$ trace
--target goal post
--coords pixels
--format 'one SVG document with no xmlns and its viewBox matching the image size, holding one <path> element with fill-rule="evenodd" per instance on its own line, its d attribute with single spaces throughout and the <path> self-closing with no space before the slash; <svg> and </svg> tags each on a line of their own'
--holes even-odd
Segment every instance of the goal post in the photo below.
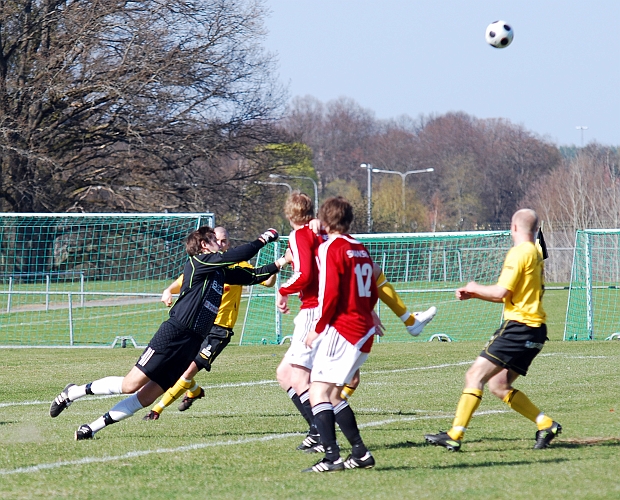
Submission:
<svg viewBox="0 0 620 500">
<path fill-rule="evenodd" d="M 564 336 L 564 340 L 602 340 L 620 337 L 620 229 L 610 229 L 606 230 L 577 230 L 568 300 Z"/>
<path fill-rule="evenodd" d="M 353 235 L 368 247 L 374 261 L 381 266 L 387 278 L 401 296 L 411 312 L 424 310 L 433 305 L 438 308 L 438 314 L 416 340 L 425 341 L 435 339 L 452 341 L 488 339 L 501 323 L 502 305 L 478 300 L 458 301 L 454 293 L 457 288 L 472 280 L 485 284 L 493 284 L 497 282 L 506 253 L 512 245 L 510 231 L 475 231 L 459 232 Z M 289 302 L 291 314 L 283 315 L 275 310 L 275 289 L 252 287 L 239 340 L 239 344 L 282 343 L 293 333 L 293 320 L 299 308 L 298 298 L 292 296 Z M 401 320 L 380 301 L 377 310 L 386 329 L 386 336 L 379 338 L 378 342 L 405 341 L 414 339 L 407 332 Z M 259 254 L 258 265 L 266 264 L 285 252 L 288 238 L 283 236 L 277 244 L 266 247 Z M 286 280 L 292 273 L 288 266 L 277 279 Z"/>
<path fill-rule="evenodd" d="M 180 273 L 187 258 L 184 241 L 188 234 L 202 225 L 214 226 L 214 214 L 110 214 L 38 214 L 0 213 L 0 346 L 60 346 L 91 347 L 146 344 L 168 313 L 159 301 L 162 291 Z"/>
</svg>

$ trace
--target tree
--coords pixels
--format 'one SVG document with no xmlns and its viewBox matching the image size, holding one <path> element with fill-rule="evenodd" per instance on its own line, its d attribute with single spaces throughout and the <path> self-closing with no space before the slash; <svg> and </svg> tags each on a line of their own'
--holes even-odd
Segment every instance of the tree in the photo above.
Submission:
<svg viewBox="0 0 620 500">
<path fill-rule="evenodd" d="M 1 209 L 14 211 L 113 210 L 205 210 L 214 206 L 204 200 L 211 198 L 216 204 L 232 196 L 238 184 L 269 168 L 268 158 L 256 145 L 274 142 L 279 136 L 271 125 L 282 103 L 282 93 L 272 78 L 273 58 L 261 49 L 263 0 L 198 0 L 189 4 L 183 0 L 126 2 L 111 1 L 45 1 L 17 0 L 0 8 L 0 146 L 2 150 Z"/>
<path fill-rule="evenodd" d="M 360 191 L 354 183 L 344 181 L 344 180 L 336 179 L 325 186 L 324 194 L 326 198 L 334 196 L 342 196 L 350 202 L 353 208 L 354 215 L 354 219 L 350 229 L 350 233 L 366 233 L 366 223 L 367 211 L 365 201 Z"/>
<path fill-rule="evenodd" d="M 411 187 L 415 188 L 415 201 L 426 208 L 428 217 L 420 217 L 420 211 L 403 216 L 394 196 L 381 196 L 378 176 L 373 176 L 373 217 L 375 230 L 389 231 L 428 227 L 434 230 L 453 230 L 506 227 L 519 202 L 540 177 L 551 171 L 560 164 L 561 154 L 554 145 L 521 127 L 500 119 L 481 120 L 463 113 L 451 113 L 414 119 L 404 116 L 394 120 L 383 121 L 375 119 L 371 111 L 362 108 L 351 100 L 341 99 L 324 104 L 311 97 L 294 100 L 282 124 L 285 130 L 298 140 L 309 145 L 314 153 L 313 162 L 321 180 L 328 182 L 337 179 L 354 184 L 358 190 L 366 190 L 367 171 L 359 168 L 361 162 L 380 169 L 401 172 L 434 168 L 434 173 L 407 177 L 407 199 L 412 198 Z"/>
<path fill-rule="evenodd" d="M 425 231 L 429 230 L 425 207 L 420 202 L 415 189 L 405 189 L 405 203 L 402 199 L 402 179 L 391 175 L 382 177 L 374 184 L 372 196 L 373 228 L 374 232 L 383 233 L 396 232 L 400 233 L 420 231 Z"/>
<path fill-rule="evenodd" d="M 596 145 L 592 145 L 579 152 L 575 158 L 565 160 L 561 166 L 540 179 L 532 188 L 530 193 L 521 203 L 535 208 L 549 233 L 565 231 L 572 236 L 574 244 L 574 235 L 577 229 L 606 228 L 620 228 L 620 172 L 618 151 Z"/>
<path fill-rule="evenodd" d="M 343 98 L 331 101 L 324 105 L 313 97 L 294 98 L 281 125 L 295 140 L 307 144 L 313 150 L 313 162 L 321 185 L 326 185 L 337 179 L 348 181 L 363 179 L 364 174 L 359 167 L 369 156 L 367 150 L 371 146 L 369 142 L 376 130 L 376 121 L 372 112 L 363 108 L 351 99 Z"/>
</svg>

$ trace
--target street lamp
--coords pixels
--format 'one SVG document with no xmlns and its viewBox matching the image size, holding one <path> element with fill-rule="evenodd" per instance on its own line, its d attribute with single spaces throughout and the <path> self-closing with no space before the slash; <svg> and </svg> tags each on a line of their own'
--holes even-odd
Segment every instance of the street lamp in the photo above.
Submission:
<svg viewBox="0 0 620 500">
<path fill-rule="evenodd" d="M 319 206 L 318 205 L 318 188 L 317 184 L 313 178 L 306 176 L 285 175 L 275 174 L 270 174 L 269 177 L 272 178 L 296 179 L 303 179 L 312 181 L 314 192 L 314 201 L 315 211 L 318 211 Z"/>
<path fill-rule="evenodd" d="M 284 186 L 288 188 L 289 192 L 289 194 L 292 193 L 293 189 L 292 188 L 289 184 L 281 182 L 268 182 L 258 181 L 254 181 L 255 184 L 266 185 L 275 185 Z"/>
<path fill-rule="evenodd" d="M 411 174 L 434 172 L 434 168 L 430 168 L 414 170 L 404 172 L 373 168 L 371 164 L 362 163 L 359 167 L 367 169 L 368 176 L 367 179 L 367 222 L 368 232 L 370 233 L 372 229 L 371 203 L 372 193 L 372 173 L 384 173 L 400 175 L 402 180 L 402 198 L 403 214 L 406 208 L 405 193 L 405 181 L 407 176 Z"/>
<path fill-rule="evenodd" d="M 372 226 L 372 215 L 371 211 L 372 205 L 371 206 L 372 190 L 372 174 L 373 168 L 371 164 L 362 163 L 359 168 L 365 168 L 367 171 L 367 232 L 371 234 Z"/>
<path fill-rule="evenodd" d="M 385 170 L 374 168 L 372 170 L 373 173 L 379 173 L 396 174 L 401 176 L 402 182 L 402 202 L 403 214 L 406 208 L 405 193 L 405 185 L 406 177 L 411 174 L 434 172 L 434 168 L 430 168 L 414 170 L 407 171 L 403 173 L 399 171 Z"/>
<path fill-rule="evenodd" d="M 588 126 L 576 126 L 576 127 L 577 130 L 581 130 L 581 146 L 583 149 L 584 143 L 584 130 L 588 130 Z"/>
</svg>

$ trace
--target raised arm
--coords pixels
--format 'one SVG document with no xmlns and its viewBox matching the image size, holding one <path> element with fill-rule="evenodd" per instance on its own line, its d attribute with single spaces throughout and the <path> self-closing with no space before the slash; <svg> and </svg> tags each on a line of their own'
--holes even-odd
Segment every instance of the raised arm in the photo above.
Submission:
<svg viewBox="0 0 620 500">
<path fill-rule="evenodd" d="M 190 258 L 193 270 L 193 274 L 200 274 L 212 272 L 217 269 L 224 268 L 240 262 L 250 260 L 265 245 L 270 242 L 278 240 L 279 234 L 273 229 L 269 229 L 256 240 L 252 242 L 231 249 L 223 253 L 221 252 L 205 253 L 194 256 Z"/>
<path fill-rule="evenodd" d="M 277 261 L 275 262 L 261 267 L 255 268 L 241 267 L 225 268 L 223 269 L 225 276 L 225 282 L 229 284 L 242 285 L 252 285 L 259 284 L 267 280 L 274 274 L 278 272 L 281 266 L 281 261 Z"/>
<path fill-rule="evenodd" d="M 301 292 L 314 280 L 318 271 L 315 258 L 314 251 L 317 243 L 316 238 L 312 233 L 307 232 L 293 231 L 289 240 L 289 248 L 286 255 L 290 255 L 293 267 L 293 275 L 279 288 L 279 293 L 284 296 Z"/>
</svg>

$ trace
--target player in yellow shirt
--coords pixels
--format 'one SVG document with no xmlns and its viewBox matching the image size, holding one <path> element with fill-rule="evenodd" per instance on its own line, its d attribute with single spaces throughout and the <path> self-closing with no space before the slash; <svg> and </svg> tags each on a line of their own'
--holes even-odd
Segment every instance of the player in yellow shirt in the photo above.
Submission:
<svg viewBox="0 0 620 500">
<path fill-rule="evenodd" d="M 487 301 L 504 303 L 504 321 L 467 372 L 465 378 L 465 387 L 460 398 L 451 429 L 447 432 L 425 435 L 426 442 L 446 447 L 449 451 L 458 451 L 468 425 L 482 398 L 484 385 L 488 384 L 489 390 L 513 409 L 536 424 L 538 429 L 534 449 L 544 449 L 562 430 L 562 426 L 540 411 L 523 392 L 514 388 L 513 384 L 519 375 L 525 376 L 531 363 L 547 341 L 546 315 L 542 306 L 542 299 L 544 291 L 543 256 L 535 244 L 535 240 L 539 225 L 538 217 L 532 209 L 521 209 L 513 215 L 511 223 L 513 246 L 508 252 L 497 284 L 487 286 L 472 282 L 456 291 L 456 296 L 460 301 L 475 298 Z"/>
<path fill-rule="evenodd" d="M 233 328 L 237 320 L 242 291 L 242 286 L 225 284 L 217 317 L 209 334 L 205 339 L 197 356 L 177 382 L 164 394 L 160 400 L 142 420 L 157 420 L 165 408 L 174 402 L 182 395 L 186 393 L 179 407 L 180 412 L 190 408 L 195 400 L 203 398 L 205 394 L 203 389 L 193 378 L 202 368 L 210 372 L 212 363 L 229 343 L 233 333 Z M 182 275 L 163 292 L 161 301 L 169 307 L 172 303 L 172 296 L 180 291 L 184 279 Z M 226 251 L 230 247 L 228 232 L 224 227 L 215 227 L 214 231 L 222 252 Z M 276 281 L 276 275 L 272 275 L 268 280 L 261 284 L 268 287 L 273 287 Z M 246 267 L 253 267 L 247 262 L 241 262 L 235 266 Z"/>
</svg>

